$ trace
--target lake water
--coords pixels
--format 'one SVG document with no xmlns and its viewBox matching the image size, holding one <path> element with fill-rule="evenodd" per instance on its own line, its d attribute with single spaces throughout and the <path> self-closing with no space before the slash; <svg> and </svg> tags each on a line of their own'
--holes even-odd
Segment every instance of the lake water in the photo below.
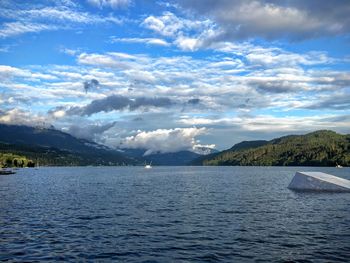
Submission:
<svg viewBox="0 0 350 263">
<path fill-rule="evenodd" d="M 296 171 L 322 171 L 350 179 L 350 169 L 292 167 L 157 167 L 147 170 L 142 167 L 69 167 L 57 168 L 21 169 L 14 175 L 0 176 L 0 260 L 27 261 L 103 261 L 154 262 L 279 262 L 289 261 L 312 262 L 350 262 L 350 193 L 297 193 L 286 188 Z"/>
</svg>

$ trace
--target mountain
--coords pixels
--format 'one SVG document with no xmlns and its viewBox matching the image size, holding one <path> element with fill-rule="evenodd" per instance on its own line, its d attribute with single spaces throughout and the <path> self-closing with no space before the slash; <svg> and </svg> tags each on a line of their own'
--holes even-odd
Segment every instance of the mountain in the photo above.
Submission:
<svg viewBox="0 0 350 263">
<path fill-rule="evenodd" d="M 177 166 L 188 165 L 194 160 L 198 158 L 203 155 L 190 151 L 182 151 L 171 153 L 156 153 L 144 156 L 144 153 L 147 151 L 144 149 L 122 149 L 121 151 L 127 155 L 134 157 L 147 163 L 151 163 L 154 165 L 160 165 Z M 206 153 L 217 151 L 212 149 L 207 148 L 205 149 L 201 149 L 201 152 Z"/>
<path fill-rule="evenodd" d="M 338 164 L 345 166 L 350 166 L 350 134 L 346 135 L 338 134 L 332 131 L 322 130 L 303 135 L 290 135 L 268 141 L 246 141 L 235 145 L 230 149 L 214 154 L 199 158 L 193 161 L 193 164 L 200 165 L 236 165 L 259 166 L 334 166 Z"/>
<path fill-rule="evenodd" d="M 149 163 L 152 162 L 153 165 L 186 165 L 195 159 L 203 155 L 189 151 L 181 151 L 173 153 L 157 153 L 145 156 L 146 149 L 111 149 L 105 146 L 83 139 L 79 139 L 67 133 L 51 128 L 33 127 L 17 125 L 12 125 L 0 124 L 0 165 L 12 166 L 14 162 L 19 162 L 25 166 L 40 162 L 40 165 L 60 166 L 83 165 L 121 165 L 125 164 L 129 165 Z M 207 153 L 215 151 L 215 150 L 203 147 L 200 153 Z"/>
<path fill-rule="evenodd" d="M 243 141 L 234 145 L 229 150 L 233 151 L 246 150 L 244 149 L 256 148 L 267 144 L 269 142 L 265 140 L 256 140 L 254 141 Z"/>
<path fill-rule="evenodd" d="M 12 125 L 0 124 L 0 141 L 2 142 L 14 144 L 19 145 L 32 145 L 46 147 L 51 147 L 56 148 L 62 150 L 73 152 L 84 152 L 89 153 L 97 149 L 101 149 L 108 150 L 108 148 L 104 146 L 95 143 L 84 139 L 79 139 L 67 133 L 51 128 L 33 127 L 18 125 Z"/>
<path fill-rule="evenodd" d="M 4 154 L 12 153 L 35 162 L 39 161 L 41 165 L 112 165 L 133 164 L 140 163 L 136 159 L 124 155 L 117 151 L 90 141 L 76 138 L 66 133 L 50 128 L 31 127 L 27 126 L 0 124 L 0 148 L 1 158 L 4 159 Z"/>
</svg>

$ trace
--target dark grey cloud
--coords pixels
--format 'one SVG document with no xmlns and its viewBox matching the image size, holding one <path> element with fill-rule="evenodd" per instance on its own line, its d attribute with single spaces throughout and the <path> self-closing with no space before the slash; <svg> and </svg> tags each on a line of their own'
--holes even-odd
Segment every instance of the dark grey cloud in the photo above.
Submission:
<svg viewBox="0 0 350 263">
<path fill-rule="evenodd" d="M 287 81 L 281 80 L 270 81 L 262 80 L 256 80 L 254 81 L 250 81 L 249 84 L 253 87 L 255 87 L 258 91 L 271 93 L 285 93 L 294 92 L 298 92 L 303 89 L 302 88 L 301 86 L 295 83 Z"/>
<path fill-rule="evenodd" d="M 350 124 L 350 115 L 338 115 L 340 116 L 328 117 L 323 119 L 322 121 L 327 122 L 332 122 L 336 123 L 338 122 L 342 123 L 349 122 Z M 346 132 L 348 133 L 349 131 L 347 130 Z"/>
<path fill-rule="evenodd" d="M 342 93 L 334 95 L 333 94 L 329 96 L 322 99 L 322 98 L 318 101 L 307 106 L 304 108 L 311 109 L 322 110 L 322 109 L 343 110 L 349 110 L 350 108 L 350 93 Z"/>
<path fill-rule="evenodd" d="M 346 0 L 325 1 L 313 0 L 296 0 L 292 1 L 286 0 L 265 0 L 261 1 L 247 0 L 179 0 L 179 4 L 185 9 L 193 11 L 194 13 L 204 17 L 210 16 L 220 27 L 216 34 L 205 40 L 207 43 L 202 44 L 208 46 L 216 42 L 259 37 L 267 39 L 274 39 L 285 38 L 295 40 L 307 39 L 325 36 L 329 36 L 349 34 L 350 30 L 350 1 Z"/>
<path fill-rule="evenodd" d="M 83 84 L 85 92 L 87 93 L 89 90 L 97 88 L 99 85 L 99 81 L 95 79 L 90 79 L 92 80 L 87 81 L 86 80 Z"/>
<path fill-rule="evenodd" d="M 186 102 L 191 105 L 196 105 L 200 103 L 200 99 L 196 98 L 192 99 L 190 99 Z"/>
<path fill-rule="evenodd" d="M 314 77 L 316 78 L 315 83 L 319 85 L 328 85 L 333 86 L 339 88 L 345 88 L 350 87 L 350 72 L 347 71 L 343 72 L 336 72 L 328 71 L 324 70 L 326 71 L 322 71 L 315 73 Z"/>
<path fill-rule="evenodd" d="M 91 103 L 85 106 L 81 107 L 76 106 L 70 108 L 66 111 L 68 115 L 74 115 L 89 116 L 96 113 L 101 112 L 109 112 L 115 110 L 119 110 L 128 109 L 131 111 L 133 111 L 143 107 L 156 107 L 165 108 L 170 106 L 174 104 L 169 98 L 161 97 L 149 98 L 151 97 L 138 97 L 134 99 L 131 99 L 124 96 L 112 95 L 105 98 L 92 101 Z"/>
</svg>

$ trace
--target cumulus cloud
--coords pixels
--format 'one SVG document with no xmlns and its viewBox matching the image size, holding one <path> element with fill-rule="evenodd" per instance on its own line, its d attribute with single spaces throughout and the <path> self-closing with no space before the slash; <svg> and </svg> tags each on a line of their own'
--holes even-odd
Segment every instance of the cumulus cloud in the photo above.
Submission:
<svg viewBox="0 0 350 263">
<path fill-rule="evenodd" d="M 48 126 L 47 118 L 38 114 L 34 114 L 30 112 L 21 109 L 15 108 L 7 110 L 0 110 L 0 123 L 11 124 L 19 125 L 36 126 Z"/>
<path fill-rule="evenodd" d="M 258 37 L 269 39 L 287 38 L 292 39 L 300 39 L 313 38 L 328 35 L 337 35 L 349 33 L 350 23 L 348 16 L 350 9 L 350 1 L 342 0 L 330 2 L 313 0 L 309 1 L 295 0 L 297 1 L 277 1 L 269 0 L 265 1 L 245 0 L 206 0 L 202 1 L 190 0 L 180 0 L 179 2 L 182 7 L 189 9 L 202 16 L 209 16 L 220 26 L 220 30 L 208 41 L 211 42 L 230 41 L 240 39 L 246 39 Z"/>
<path fill-rule="evenodd" d="M 48 118 L 53 121 L 56 127 L 70 127 L 73 123 L 77 126 L 85 120 L 80 132 L 76 127 L 72 127 L 72 132 L 88 138 L 82 131 L 91 129 L 94 139 L 107 145 L 118 145 L 120 139 L 128 136 L 138 129 L 149 131 L 159 129 L 186 128 L 195 125 L 211 128 L 210 135 L 201 135 L 201 140 L 205 143 L 216 142 L 222 147 L 233 142 L 227 135 L 239 133 L 245 136 L 266 133 L 273 130 L 276 137 L 279 129 L 288 134 L 294 126 L 303 130 L 303 126 L 296 126 L 297 122 L 303 123 L 302 118 L 285 123 L 283 119 L 263 118 L 244 118 L 240 115 L 261 112 L 278 112 L 279 116 L 291 116 L 302 109 L 307 115 L 315 109 L 319 110 L 326 109 L 346 113 L 348 89 L 350 81 L 346 65 L 329 69 L 332 65 L 329 58 L 322 59 L 324 54 L 297 54 L 278 48 L 264 48 L 251 45 L 236 47 L 235 57 L 226 53 L 217 52 L 205 57 L 201 57 L 177 54 L 164 57 L 155 55 L 119 53 L 113 52 L 103 53 L 81 54 L 77 53 L 78 65 L 59 65 L 14 67 L 8 66 L 0 66 L 0 87 L 4 95 L 0 94 L 0 104 L 5 107 L 24 107 L 27 111 L 46 112 L 50 109 Z M 87 127 L 89 122 L 97 119 L 112 122 L 117 119 L 119 124 L 102 133 L 94 132 L 94 127 Z M 96 93 L 93 89 L 84 96 L 81 79 L 90 82 L 94 79 L 104 84 Z M 316 120 L 306 127 L 334 128 L 341 127 L 341 123 L 329 122 L 321 125 Z M 6 116 L 4 120 L 22 121 L 13 117 Z M 91 125 L 104 125 L 104 123 L 91 123 Z M 23 119 L 31 120 L 30 114 Z M 26 105 L 20 101 L 27 98 Z M 319 55 L 321 64 L 316 64 Z M 119 111 L 108 114 L 102 112 Z M 186 114 L 189 118 L 179 118 Z M 128 89 L 133 82 L 132 91 Z M 252 54 L 249 61 L 247 54 Z M 159 113 L 165 113 L 160 118 Z M 136 116 L 138 121 L 133 121 Z"/>
<path fill-rule="evenodd" d="M 141 149 L 145 149 L 147 151 L 143 155 L 148 155 L 156 153 L 165 153 L 176 152 L 186 150 L 193 151 L 197 148 L 201 147 L 198 140 L 196 140 L 196 137 L 207 132 L 206 128 L 177 128 L 173 129 L 159 129 L 152 131 L 139 131 L 136 135 L 127 137 L 123 140 L 120 146 L 123 148 Z"/>
<path fill-rule="evenodd" d="M 192 20 L 176 16 L 174 13 L 169 12 L 165 12 L 160 16 L 154 16 L 152 15 L 145 18 L 141 25 L 146 28 L 155 32 L 167 38 L 171 38 L 175 41 L 172 42 L 179 48 L 186 51 L 193 51 L 198 49 L 202 44 L 202 39 L 210 38 L 214 31 L 213 30 L 214 24 L 209 20 Z"/>
<path fill-rule="evenodd" d="M 149 16 L 143 21 L 141 25 L 162 35 L 167 36 L 174 36 L 178 31 L 184 27 L 184 23 L 176 16 L 173 13 L 169 12 L 165 12 L 162 16 L 158 17 L 153 16 Z"/>
</svg>

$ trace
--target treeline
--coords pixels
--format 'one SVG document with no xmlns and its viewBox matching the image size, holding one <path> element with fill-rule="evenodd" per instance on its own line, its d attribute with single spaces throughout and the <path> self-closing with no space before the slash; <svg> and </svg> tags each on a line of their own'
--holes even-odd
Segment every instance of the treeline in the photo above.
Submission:
<svg viewBox="0 0 350 263">
<path fill-rule="evenodd" d="M 0 153 L 12 154 L 22 156 L 41 166 L 74 166 L 97 165 L 116 165 L 135 164 L 139 162 L 136 158 L 131 158 L 122 154 L 117 151 L 90 141 L 76 138 L 71 135 L 52 128 L 45 128 L 16 125 L 8 125 L 0 123 Z M 6 162 L 10 163 L 10 159 Z"/>
<path fill-rule="evenodd" d="M 338 164 L 344 166 L 350 166 L 350 135 L 344 135 L 338 134 L 332 131 L 319 131 L 299 136 L 295 135 L 283 137 L 262 143 L 255 148 L 253 143 L 251 148 L 239 148 L 236 150 L 234 146 L 230 149 L 200 160 L 198 161 L 203 165 L 230 165 L 253 166 L 334 166 Z"/>
<path fill-rule="evenodd" d="M 105 153 L 101 154 L 101 153 L 93 155 L 86 153 L 74 153 L 67 151 L 65 151 L 50 147 L 45 147 L 30 145 L 22 145 L 14 144 L 0 143 L 0 165 L 3 167 L 30 167 L 39 165 L 42 166 L 75 166 L 98 165 L 124 165 L 117 158 L 113 158 L 113 155 L 109 156 Z"/>
<path fill-rule="evenodd" d="M 73 155 L 67 152 L 61 151 L 57 149 L 45 147 L 24 145 L 0 143 L 0 159 L 3 166 L 8 167 L 33 167 L 38 165 L 47 166 L 77 165 L 80 163 L 80 160 Z"/>
<path fill-rule="evenodd" d="M 10 153 L 0 153 L 0 168 L 16 167 L 20 168 L 21 167 L 34 167 L 35 165 L 35 164 L 32 160 L 28 159 L 24 156 L 19 155 Z"/>
</svg>

